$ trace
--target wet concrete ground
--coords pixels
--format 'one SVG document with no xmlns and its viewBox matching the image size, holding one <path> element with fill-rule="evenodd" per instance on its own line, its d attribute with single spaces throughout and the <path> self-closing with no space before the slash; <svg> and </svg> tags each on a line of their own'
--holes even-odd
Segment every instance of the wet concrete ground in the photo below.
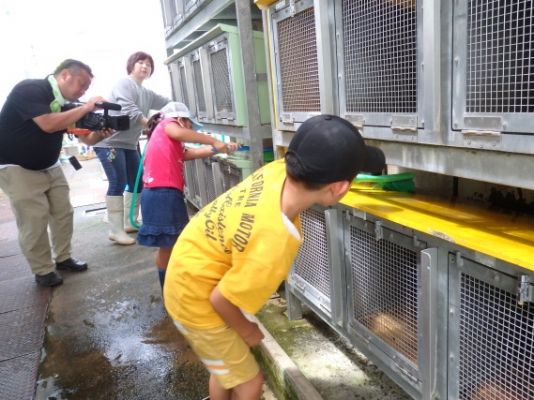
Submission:
<svg viewBox="0 0 534 400">
<path fill-rule="evenodd" d="M 107 227 L 103 220 L 103 204 L 79 205 L 94 200 L 98 192 L 104 200 L 106 182 L 102 181 L 96 160 L 82 163 L 85 168 L 73 174 L 67 167 L 66 172 L 70 182 L 75 213 L 74 256 L 89 262 L 89 270 L 82 273 L 63 273 L 65 283 L 54 290 L 49 309 L 36 393 L 36 399 L 160 399 L 197 400 L 207 395 L 207 373 L 167 316 L 162 304 L 161 292 L 154 263 L 154 250 L 136 245 L 128 246 L 115 245 L 107 239 Z"/>
<path fill-rule="evenodd" d="M 199 400 L 208 395 L 208 373 L 169 319 L 163 307 L 159 282 L 155 265 L 155 249 L 135 245 L 118 246 L 107 239 L 107 225 L 102 221 L 104 214 L 103 203 L 93 203 L 104 199 L 107 182 L 103 181 L 97 160 L 82 162 L 84 168 L 76 173 L 66 165 L 65 170 L 70 183 L 72 203 L 75 207 L 73 255 L 89 263 L 88 271 L 81 273 L 63 273 L 64 284 L 54 289 L 49 308 L 35 398 L 39 400 L 81 399 L 104 400 L 112 399 Z M 264 400 L 275 399 L 269 389 L 265 387 Z"/>
<path fill-rule="evenodd" d="M 102 221 L 102 215 L 85 215 L 86 209 L 77 209 L 75 218 L 78 234 L 75 240 L 76 256 L 90 262 L 90 268 L 86 273 L 64 274 L 65 284 L 54 291 L 46 324 L 46 336 L 36 395 L 36 399 L 199 399 L 207 394 L 207 374 L 165 313 L 162 304 L 156 270 L 153 265 L 154 257 L 153 250 L 134 245 L 125 247 L 115 245 L 108 241 L 106 228 Z"/>
</svg>

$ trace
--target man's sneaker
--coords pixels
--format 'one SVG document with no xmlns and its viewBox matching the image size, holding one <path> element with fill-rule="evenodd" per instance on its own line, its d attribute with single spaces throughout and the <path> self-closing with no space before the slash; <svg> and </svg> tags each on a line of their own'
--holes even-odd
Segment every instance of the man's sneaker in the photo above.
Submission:
<svg viewBox="0 0 534 400">
<path fill-rule="evenodd" d="M 56 266 L 58 270 L 66 270 L 74 272 L 81 272 L 87 270 L 88 266 L 87 262 L 80 261 L 73 258 L 69 258 L 65 260 L 60 262 L 56 262 Z"/>
<path fill-rule="evenodd" d="M 35 275 L 35 279 L 38 285 L 46 287 L 52 287 L 60 285 L 64 282 L 62 278 L 57 272 L 54 271 L 44 275 Z"/>
</svg>

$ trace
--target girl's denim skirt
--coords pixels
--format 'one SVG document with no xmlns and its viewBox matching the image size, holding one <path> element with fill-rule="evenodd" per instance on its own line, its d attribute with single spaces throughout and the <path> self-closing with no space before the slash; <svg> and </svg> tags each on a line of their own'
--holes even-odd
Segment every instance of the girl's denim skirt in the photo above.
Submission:
<svg viewBox="0 0 534 400">
<path fill-rule="evenodd" d="M 142 223 L 137 236 L 137 240 L 139 244 L 144 246 L 168 248 L 173 246 L 181 232 L 189 220 L 183 194 L 181 191 L 175 188 L 166 188 L 145 188 L 141 194 L 141 207 Z"/>
</svg>

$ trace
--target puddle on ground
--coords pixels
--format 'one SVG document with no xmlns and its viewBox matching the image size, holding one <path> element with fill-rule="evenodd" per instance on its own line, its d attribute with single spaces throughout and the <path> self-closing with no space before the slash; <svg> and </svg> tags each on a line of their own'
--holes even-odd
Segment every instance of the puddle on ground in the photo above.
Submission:
<svg viewBox="0 0 534 400">
<path fill-rule="evenodd" d="M 80 336 L 73 332 L 69 334 L 62 329 L 48 329 L 37 385 L 36 400 L 117 399 L 163 399 L 196 400 L 207 395 L 208 375 L 205 369 L 176 329 L 170 319 L 165 317 L 155 321 L 145 329 L 135 308 L 130 302 L 119 302 L 106 315 L 90 320 L 84 319 L 82 331 L 86 333 Z"/>
</svg>

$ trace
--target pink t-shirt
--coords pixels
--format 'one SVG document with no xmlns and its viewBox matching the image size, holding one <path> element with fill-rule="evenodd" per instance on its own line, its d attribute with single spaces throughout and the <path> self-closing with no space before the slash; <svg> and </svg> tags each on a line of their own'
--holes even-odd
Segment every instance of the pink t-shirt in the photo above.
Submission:
<svg viewBox="0 0 534 400">
<path fill-rule="evenodd" d="M 155 128 L 147 145 L 144 162 L 143 182 L 145 188 L 169 187 L 176 188 L 182 191 L 184 186 L 183 164 L 184 160 L 184 143 L 171 139 L 165 132 L 165 127 L 171 123 L 177 123 L 174 118 L 165 118 Z"/>
</svg>

